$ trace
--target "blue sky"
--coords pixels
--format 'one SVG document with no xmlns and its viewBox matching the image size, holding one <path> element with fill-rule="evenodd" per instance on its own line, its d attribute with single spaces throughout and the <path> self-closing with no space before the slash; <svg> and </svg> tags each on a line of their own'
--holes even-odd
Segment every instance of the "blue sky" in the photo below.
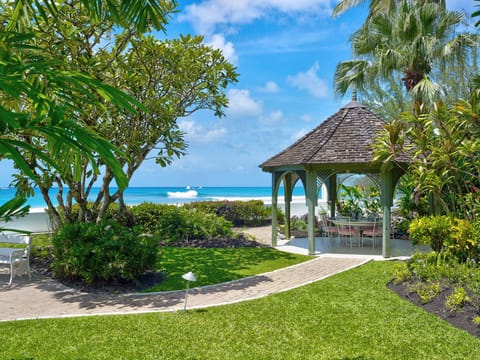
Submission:
<svg viewBox="0 0 480 360">
<path fill-rule="evenodd" d="M 239 73 L 239 82 L 228 89 L 229 105 L 225 117 L 219 119 L 207 112 L 196 113 L 188 118 L 179 119 L 180 128 L 186 133 L 186 139 L 189 145 L 188 154 L 167 168 L 161 168 L 152 161 L 146 161 L 133 177 L 129 186 L 267 186 L 271 184 L 271 175 L 262 172 L 258 165 L 286 147 L 334 113 L 349 100 L 349 96 L 338 98 L 333 91 L 333 76 L 337 62 L 350 59 L 349 37 L 363 22 L 367 13 L 367 6 L 355 8 L 336 18 L 329 16 L 338 0 L 210 0 L 180 1 L 179 10 L 167 27 L 167 37 L 174 38 L 181 34 L 203 35 L 207 43 L 223 50 L 225 56 L 236 66 Z M 0 161 L 0 186 L 7 186 L 11 180 L 11 166 L 4 161 Z M 448 0 L 448 8 L 465 9 L 471 14 L 474 0 Z"/>
</svg>

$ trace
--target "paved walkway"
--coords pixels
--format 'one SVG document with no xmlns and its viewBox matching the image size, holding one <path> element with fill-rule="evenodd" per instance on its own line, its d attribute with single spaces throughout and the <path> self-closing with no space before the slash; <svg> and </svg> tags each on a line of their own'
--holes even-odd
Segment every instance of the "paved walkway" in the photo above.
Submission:
<svg viewBox="0 0 480 360">
<path fill-rule="evenodd" d="M 185 291 L 178 291 L 144 294 L 109 295 L 83 293 L 64 286 L 55 281 L 34 275 L 32 281 L 28 281 L 27 277 L 15 278 L 13 286 L 0 285 L 0 321 L 58 317 L 68 317 L 92 315 L 127 314 L 182 310 L 184 306 Z M 276 293 L 289 290 L 327 277 L 363 264 L 371 259 L 364 257 L 338 257 L 320 256 L 310 261 L 286 268 L 267 273 L 222 284 L 190 289 L 187 304 L 188 309 L 214 306 L 233 303 L 267 296 Z"/>
</svg>

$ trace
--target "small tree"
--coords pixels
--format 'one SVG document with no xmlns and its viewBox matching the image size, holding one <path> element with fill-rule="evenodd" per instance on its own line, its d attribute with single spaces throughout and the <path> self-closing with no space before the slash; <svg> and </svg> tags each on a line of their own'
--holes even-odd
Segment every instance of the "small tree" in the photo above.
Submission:
<svg viewBox="0 0 480 360">
<path fill-rule="evenodd" d="M 70 61 L 92 77 L 126 92 L 138 101 L 134 113 L 121 110 L 104 103 L 82 106 L 82 111 L 75 114 L 79 119 L 121 149 L 123 153 L 115 157 L 125 171 L 128 181 L 151 152 L 157 150 L 155 157 L 158 165 L 165 166 L 186 152 L 186 144 L 176 122 L 179 117 L 187 116 L 201 109 L 210 110 L 220 117 L 227 102 L 225 89 L 231 83 L 236 81 L 237 75 L 233 66 L 226 61 L 221 52 L 205 45 L 201 37 L 182 36 L 175 40 L 160 40 L 145 35 L 133 26 L 124 24 L 121 32 L 115 26 L 115 22 L 104 19 L 91 19 L 88 12 L 75 4 L 61 4 L 57 6 L 62 22 L 56 18 L 40 21 L 34 29 L 43 35 L 38 40 L 42 47 L 49 49 L 51 57 L 63 61 Z M 40 142 L 36 145 L 41 151 L 41 155 L 36 154 L 28 159 L 29 168 L 35 173 L 36 182 L 56 223 L 94 220 L 99 221 L 110 204 L 118 200 L 123 210 L 123 188 L 119 187 L 114 193 L 110 193 L 110 186 L 115 179 L 115 169 L 98 156 L 90 164 L 84 156 L 72 154 L 65 158 L 67 163 L 74 164 L 61 172 L 45 163 L 42 156 L 48 158 L 53 151 L 47 144 Z M 101 190 L 90 208 L 87 201 L 93 185 L 101 178 Z M 49 191 L 54 183 L 59 189 L 57 200 L 59 207 L 55 207 Z M 80 208 L 75 218 L 71 208 L 75 200 Z M 18 179 L 17 185 L 26 188 L 26 179 Z"/>
<path fill-rule="evenodd" d="M 113 153 L 119 150 L 77 121 L 76 115 L 85 105 L 102 106 L 102 99 L 132 112 L 134 99 L 82 72 L 71 64 L 71 59 L 52 58 L 49 54 L 49 48 L 39 46 L 37 41 L 43 34 L 35 29 L 36 25 L 49 24 L 53 21 L 60 21 L 57 10 L 64 2 L 48 0 L 35 2 L 16 0 L 0 2 L 0 16 L 2 20 L 0 27 L 0 72 L 2 76 L 0 83 L 0 160 L 6 158 L 11 159 L 19 170 L 27 177 L 16 183 L 19 194 L 16 198 L 0 206 L 0 220 L 7 220 L 14 215 L 23 215 L 29 208 L 24 206 L 25 196 L 29 193 L 26 185 L 28 181 L 36 182 L 41 180 L 32 169 L 32 158 L 39 158 L 47 167 L 55 169 L 59 174 L 67 174 L 72 158 L 80 158 L 94 166 L 93 153 L 110 167 L 119 187 L 125 187 L 127 183 L 126 178 Z M 175 4 L 172 0 L 158 4 L 143 0 L 120 1 L 85 0 L 77 5 L 86 11 L 91 21 L 111 20 L 118 26 L 127 23 L 136 30 L 143 31 L 148 27 L 162 29 L 169 12 L 174 10 Z M 37 148 L 41 144 L 46 144 L 51 148 L 48 155 Z"/>
</svg>

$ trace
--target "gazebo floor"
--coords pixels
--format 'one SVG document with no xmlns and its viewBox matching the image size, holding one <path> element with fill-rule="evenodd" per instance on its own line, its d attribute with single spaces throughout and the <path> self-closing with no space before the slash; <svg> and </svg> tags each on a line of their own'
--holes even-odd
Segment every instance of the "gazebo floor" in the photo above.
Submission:
<svg viewBox="0 0 480 360">
<path fill-rule="evenodd" d="M 315 244 L 316 255 L 333 254 L 338 254 L 382 257 L 382 248 L 381 239 L 376 239 L 375 247 L 373 248 L 371 238 L 361 246 L 361 241 L 356 238 L 351 247 L 349 239 L 334 237 L 316 237 Z M 411 240 L 391 239 L 391 257 L 408 257 L 412 255 L 414 250 L 425 251 L 429 250 L 425 247 L 413 247 Z M 308 255 L 308 238 L 295 238 L 288 240 L 279 240 L 277 248 L 280 250 L 300 254 Z"/>
</svg>

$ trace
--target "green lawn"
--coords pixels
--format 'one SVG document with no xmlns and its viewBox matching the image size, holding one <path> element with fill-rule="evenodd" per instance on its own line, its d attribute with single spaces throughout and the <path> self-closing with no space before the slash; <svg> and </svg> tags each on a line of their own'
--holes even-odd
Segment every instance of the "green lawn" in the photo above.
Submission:
<svg viewBox="0 0 480 360">
<path fill-rule="evenodd" d="M 192 286 L 201 286 L 225 282 L 282 268 L 312 259 L 312 257 L 283 252 L 270 248 L 193 248 L 163 247 L 161 251 L 160 266 L 167 274 L 167 278 L 160 284 L 147 291 L 160 291 L 185 289 L 185 280 L 180 276 L 192 270 L 198 280 Z"/>
<path fill-rule="evenodd" d="M 144 291 L 151 292 L 173 290 L 184 290 L 186 285 L 181 276 L 190 271 L 194 272 L 197 280 L 192 286 L 202 286 L 226 282 L 282 268 L 310 260 L 311 256 L 287 253 L 271 248 L 255 248 L 251 247 L 237 248 L 200 248 L 178 247 L 162 247 L 157 269 L 165 272 L 166 276 L 164 281 L 158 285 Z M 33 240 L 34 246 L 43 247 L 51 245 L 51 238 L 47 235 L 36 235 Z"/>
<path fill-rule="evenodd" d="M 389 262 L 371 262 L 363 266 L 297 289 L 264 298 L 231 305 L 184 312 L 120 316 L 106 316 L 12 322 L 0 323 L 0 359 L 275 359 L 480 359 L 480 341 L 461 330 L 454 328 L 447 323 L 401 299 L 386 287 L 393 274 L 394 263 Z"/>
</svg>

